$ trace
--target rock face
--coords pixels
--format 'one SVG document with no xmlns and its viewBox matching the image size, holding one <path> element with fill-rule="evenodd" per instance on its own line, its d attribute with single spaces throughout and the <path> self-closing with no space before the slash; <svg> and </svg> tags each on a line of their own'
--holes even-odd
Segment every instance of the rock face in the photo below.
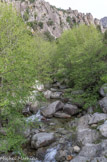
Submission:
<svg viewBox="0 0 107 162">
<path fill-rule="evenodd" d="M 52 143 L 55 139 L 54 134 L 52 133 L 37 133 L 39 134 L 35 134 L 32 138 L 31 145 L 31 147 L 37 149 L 41 147 L 47 146 Z"/>
<path fill-rule="evenodd" d="M 103 27 L 107 29 L 107 17 L 105 17 L 100 20 L 100 21 Z"/>
<path fill-rule="evenodd" d="M 104 113 L 107 113 L 107 97 L 104 97 L 103 99 L 99 101 L 99 104 L 102 109 Z"/>
<path fill-rule="evenodd" d="M 42 115 L 46 117 L 51 117 L 59 110 L 63 109 L 64 104 L 60 101 L 56 101 L 54 102 L 48 106 L 49 107 L 42 109 L 44 110 L 41 110 Z"/>
<path fill-rule="evenodd" d="M 53 6 L 43 0 L 36 0 L 31 2 L 30 0 L 23 1 L 17 0 L 18 1 L 12 0 L 12 3 L 16 8 L 18 12 L 20 12 L 24 20 L 33 30 L 32 32 L 37 31 L 44 33 L 45 33 L 46 36 L 52 35 L 55 39 L 56 38 L 60 37 L 62 32 L 73 27 L 75 25 L 84 24 L 88 25 L 92 24 L 97 26 L 100 25 L 101 27 L 100 20 L 96 19 L 95 20 L 91 14 L 92 13 L 86 13 L 88 14 L 81 13 L 76 10 L 73 10 L 70 8 L 67 10 L 60 9 Z M 11 0 L 3 0 L 9 3 Z"/>
</svg>

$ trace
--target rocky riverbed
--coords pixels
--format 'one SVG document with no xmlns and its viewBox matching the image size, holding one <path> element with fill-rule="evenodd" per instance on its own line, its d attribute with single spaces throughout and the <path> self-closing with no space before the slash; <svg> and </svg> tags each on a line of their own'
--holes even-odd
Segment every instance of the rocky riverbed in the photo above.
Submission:
<svg viewBox="0 0 107 162">
<path fill-rule="evenodd" d="M 94 112 L 93 108 L 90 108 L 86 111 L 82 109 L 82 104 L 77 103 L 73 103 L 68 99 L 63 97 L 64 92 L 67 90 L 67 86 L 62 86 L 56 82 L 55 84 L 51 85 L 51 87 L 45 90 L 43 86 L 38 87 L 38 90 L 41 91 L 46 99 L 46 102 L 40 102 L 28 103 L 24 109 L 23 108 L 23 113 L 25 116 L 26 123 L 32 123 L 32 126 L 27 128 L 24 134 L 27 140 L 27 144 L 25 145 L 23 149 L 26 154 L 31 162 L 65 162 L 69 161 L 74 162 L 107 162 L 107 94 L 105 89 L 107 89 L 107 84 L 102 86 L 99 92 L 102 97 L 100 101 L 98 102 L 102 110 L 102 113 Z M 84 92 L 80 90 L 74 92 L 70 95 L 75 94 L 81 94 Z"/>
</svg>

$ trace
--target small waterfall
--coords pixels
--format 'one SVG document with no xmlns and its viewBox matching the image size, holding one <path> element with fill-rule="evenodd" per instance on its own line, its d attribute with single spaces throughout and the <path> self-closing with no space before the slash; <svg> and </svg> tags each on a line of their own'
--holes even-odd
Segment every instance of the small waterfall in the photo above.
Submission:
<svg viewBox="0 0 107 162">
<path fill-rule="evenodd" d="M 59 145 L 56 147 L 47 149 L 47 151 L 43 162 L 56 162 L 55 157 L 57 153 L 57 151 L 59 147 Z"/>
<path fill-rule="evenodd" d="M 26 118 L 26 121 L 29 122 L 34 122 L 35 120 L 40 121 L 41 121 L 42 117 L 43 117 L 40 112 L 40 110 L 37 110 L 39 111 L 35 114 L 31 116 Z"/>
</svg>

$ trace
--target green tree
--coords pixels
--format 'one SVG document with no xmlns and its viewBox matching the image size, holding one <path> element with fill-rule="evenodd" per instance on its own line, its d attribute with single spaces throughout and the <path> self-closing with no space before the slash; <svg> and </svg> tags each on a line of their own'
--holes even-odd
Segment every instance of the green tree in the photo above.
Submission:
<svg viewBox="0 0 107 162">
<path fill-rule="evenodd" d="M 83 89 L 83 90 L 91 92 L 91 95 L 95 90 L 95 95 L 97 94 L 96 91 L 98 90 L 101 79 L 100 79 L 107 71 L 107 67 L 106 63 L 103 59 L 107 56 L 105 48 L 106 50 L 106 48 L 104 44 L 103 43 L 103 37 L 101 33 L 93 26 L 88 26 L 82 25 L 78 27 L 74 27 L 72 30 L 66 31 L 62 34 L 61 38 L 59 38 L 57 45 L 58 48 L 56 56 L 54 56 L 54 59 L 57 60 L 56 63 L 56 72 L 55 76 L 57 76 L 60 80 L 64 78 L 68 79 L 69 86 L 76 89 Z"/>
<path fill-rule="evenodd" d="M 50 59 L 53 49 L 52 45 L 48 42 L 45 41 L 37 35 L 33 36 L 31 32 L 27 30 L 27 26 L 24 23 L 20 16 L 15 11 L 12 6 L 7 5 L 4 3 L 0 3 L 0 113 L 0 117 L 1 121 L 6 121 L 4 127 L 7 131 L 7 135 L 2 137 L 1 138 L 1 142 L 2 140 L 4 145 L 0 146 L 0 151 L 17 150 L 21 149 L 21 145 L 25 142 L 25 138 L 23 136 L 22 131 L 26 125 L 22 114 L 22 110 L 26 102 L 27 98 L 32 90 L 31 86 L 35 84 L 35 80 L 45 81 L 49 80 L 50 72 L 51 68 L 50 63 Z M 4 142 L 5 138 L 6 142 Z"/>
</svg>

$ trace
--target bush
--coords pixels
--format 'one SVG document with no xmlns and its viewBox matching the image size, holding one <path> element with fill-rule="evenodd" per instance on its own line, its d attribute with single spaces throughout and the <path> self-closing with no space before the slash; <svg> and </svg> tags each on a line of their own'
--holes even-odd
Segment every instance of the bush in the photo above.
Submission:
<svg viewBox="0 0 107 162">
<path fill-rule="evenodd" d="M 39 22 L 38 25 L 42 30 L 43 28 L 43 22 Z"/>
<path fill-rule="evenodd" d="M 104 40 L 106 44 L 107 42 L 107 29 L 104 33 Z"/>
<path fill-rule="evenodd" d="M 29 10 L 28 9 L 24 12 L 23 19 L 26 21 L 30 20 L 29 19 Z"/>
<path fill-rule="evenodd" d="M 37 15 L 36 11 L 34 14 L 34 18 L 36 19 Z"/>
<path fill-rule="evenodd" d="M 27 25 L 31 27 L 32 28 L 34 29 L 32 30 L 37 30 L 37 21 L 32 21 L 34 22 L 27 22 Z"/>
<path fill-rule="evenodd" d="M 55 23 L 51 20 L 49 20 L 47 23 L 48 26 L 51 26 Z"/>
<path fill-rule="evenodd" d="M 70 25 L 71 22 L 71 17 L 69 15 L 66 20 Z"/>
<path fill-rule="evenodd" d="M 49 31 L 45 32 L 44 33 L 45 39 L 51 42 L 52 41 L 56 39 L 51 35 Z"/>
</svg>

